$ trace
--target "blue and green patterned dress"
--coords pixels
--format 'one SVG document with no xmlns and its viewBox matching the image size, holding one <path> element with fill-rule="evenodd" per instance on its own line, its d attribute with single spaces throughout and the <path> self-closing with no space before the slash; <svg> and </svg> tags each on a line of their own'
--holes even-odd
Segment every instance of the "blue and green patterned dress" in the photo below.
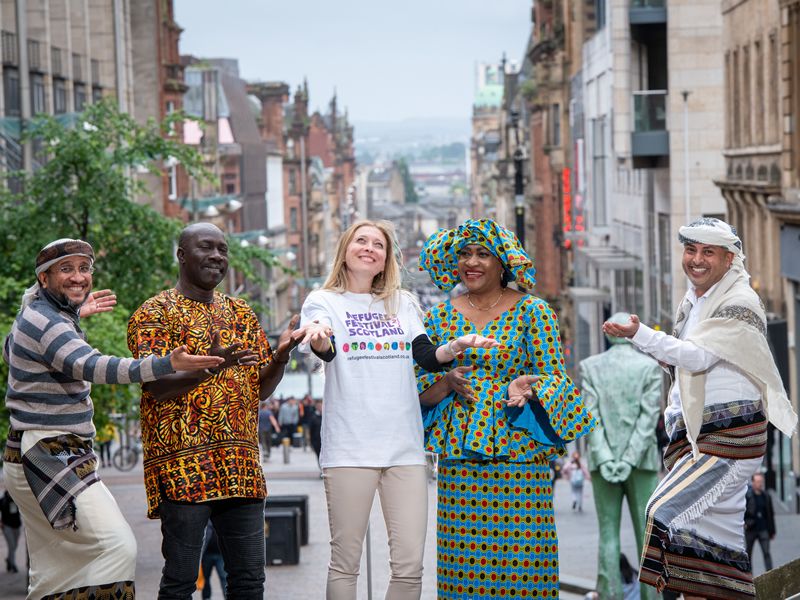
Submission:
<svg viewBox="0 0 800 600">
<path fill-rule="evenodd" d="M 426 432 L 426 450 L 439 454 L 437 530 L 437 566 L 438 598 L 558 598 L 558 543 L 554 519 L 549 461 L 555 455 L 563 453 L 565 443 L 588 433 L 594 426 L 594 419 L 582 404 L 579 393 L 565 372 L 556 316 L 547 303 L 528 294 L 506 311 L 480 329 L 464 318 L 449 301 L 430 309 L 424 325 L 435 345 L 463 335 L 475 333 L 496 339 L 503 346 L 491 349 L 469 349 L 452 367 L 473 365 L 470 375 L 477 400 L 471 407 L 450 394 L 434 407 L 423 409 Z M 520 375 L 539 375 L 533 388 L 538 398 L 522 407 L 507 407 L 501 400 L 506 397 L 508 384 Z M 418 372 L 419 392 L 424 391 L 445 374 Z"/>
</svg>

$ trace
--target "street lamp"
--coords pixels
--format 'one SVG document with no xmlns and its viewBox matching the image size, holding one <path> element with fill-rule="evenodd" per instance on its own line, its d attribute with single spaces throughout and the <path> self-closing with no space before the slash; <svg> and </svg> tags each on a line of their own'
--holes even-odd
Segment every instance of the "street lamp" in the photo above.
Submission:
<svg viewBox="0 0 800 600">
<path fill-rule="evenodd" d="M 515 217 L 516 233 L 520 243 L 523 248 L 525 247 L 525 217 L 523 165 L 524 153 L 520 145 L 519 128 L 519 112 L 515 110 L 511 110 L 511 121 L 515 137 L 515 148 L 513 156 L 514 170 Z"/>
<path fill-rule="evenodd" d="M 684 158 L 684 181 L 685 223 L 688 225 L 691 221 L 691 204 L 690 191 L 689 168 L 689 134 L 688 129 L 689 123 L 688 102 L 688 98 L 691 92 L 687 90 L 681 92 L 683 99 L 683 126 L 684 130 L 683 134 Z"/>
</svg>

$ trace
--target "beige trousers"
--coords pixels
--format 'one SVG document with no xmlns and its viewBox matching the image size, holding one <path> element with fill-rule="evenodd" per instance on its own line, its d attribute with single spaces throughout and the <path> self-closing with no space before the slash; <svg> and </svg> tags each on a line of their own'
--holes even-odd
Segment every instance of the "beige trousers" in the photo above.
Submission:
<svg viewBox="0 0 800 600">
<path fill-rule="evenodd" d="M 427 480 L 425 465 L 413 465 L 382 468 L 350 467 L 324 468 L 324 478 L 331 535 L 331 559 L 329 564 L 326 600 L 355 600 L 363 545 L 375 492 L 379 494 L 388 535 L 391 576 L 385 599 L 390 600 L 419 600 L 421 593 L 424 549 L 427 525 Z"/>
<path fill-rule="evenodd" d="M 134 580 L 137 548 L 136 539 L 113 497 L 103 482 L 94 483 L 75 499 L 77 529 L 54 530 L 49 523 L 28 484 L 21 465 L 5 463 L 4 476 L 6 486 L 20 510 L 25 529 L 30 557 L 30 577 L 28 597 L 34 599 L 79 588 Z M 42 438 L 57 435 L 59 431 L 24 431 L 21 450 L 23 454 Z"/>
</svg>

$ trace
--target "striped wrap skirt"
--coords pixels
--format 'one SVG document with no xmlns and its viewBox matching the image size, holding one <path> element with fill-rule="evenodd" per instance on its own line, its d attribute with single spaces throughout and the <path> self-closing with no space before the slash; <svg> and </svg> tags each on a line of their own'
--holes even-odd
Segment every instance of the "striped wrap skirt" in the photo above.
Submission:
<svg viewBox="0 0 800 600">
<path fill-rule="evenodd" d="M 706 407 L 698 440 L 699 458 L 694 459 L 686 435 L 685 425 L 681 417 L 666 426 L 672 433 L 665 454 L 665 464 L 670 472 L 660 483 L 649 500 L 646 512 L 645 546 L 643 550 L 639 580 L 655 587 L 660 593 L 663 589 L 719 600 L 743 600 L 755 597 L 750 561 L 745 549 L 743 528 L 747 482 L 760 466 L 766 445 L 767 421 L 759 401 L 736 401 Z"/>
</svg>

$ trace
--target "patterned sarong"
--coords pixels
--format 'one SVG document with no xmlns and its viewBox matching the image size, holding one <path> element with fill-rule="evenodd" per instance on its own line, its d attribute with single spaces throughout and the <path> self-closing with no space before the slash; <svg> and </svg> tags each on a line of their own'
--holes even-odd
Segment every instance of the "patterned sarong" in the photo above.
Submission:
<svg viewBox="0 0 800 600">
<path fill-rule="evenodd" d="M 437 545 L 437 598 L 480 600 L 500 597 L 517 598 L 558 598 L 558 544 L 553 511 L 550 466 L 543 460 L 530 463 L 514 463 L 499 461 L 458 461 L 440 460 L 438 478 Z"/>
<path fill-rule="evenodd" d="M 682 417 L 667 425 L 672 431 L 670 443 L 665 452 L 665 463 L 670 470 L 654 492 L 648 504 L 645 540 L 639 577 L 642 582 L 654 586 L 660 591 L 665 589 L 720 600 L 733 600 L 755 598 L 750 562 L 743 545 L 743 529 L 744 497 L 747 481 L 758 466 L 766 445 L 767 420 L 762 410 L 760 401 L 739 401 L 710 406 L 705 409 L 698 444 L 701 454 L 698 460 L 693 459 Z"/>
<path fill-rule="evenodd" d="M 73 434 L 64 434 L 41 439 L 21 457 L 25 477 L 45 516 L 54 529 L 77 528 L 75 516 L 75 498 L 91 485 L 99 481 L 97 470 L 97 458 L 92 449 L 91 442 Z"/>
</svg>

